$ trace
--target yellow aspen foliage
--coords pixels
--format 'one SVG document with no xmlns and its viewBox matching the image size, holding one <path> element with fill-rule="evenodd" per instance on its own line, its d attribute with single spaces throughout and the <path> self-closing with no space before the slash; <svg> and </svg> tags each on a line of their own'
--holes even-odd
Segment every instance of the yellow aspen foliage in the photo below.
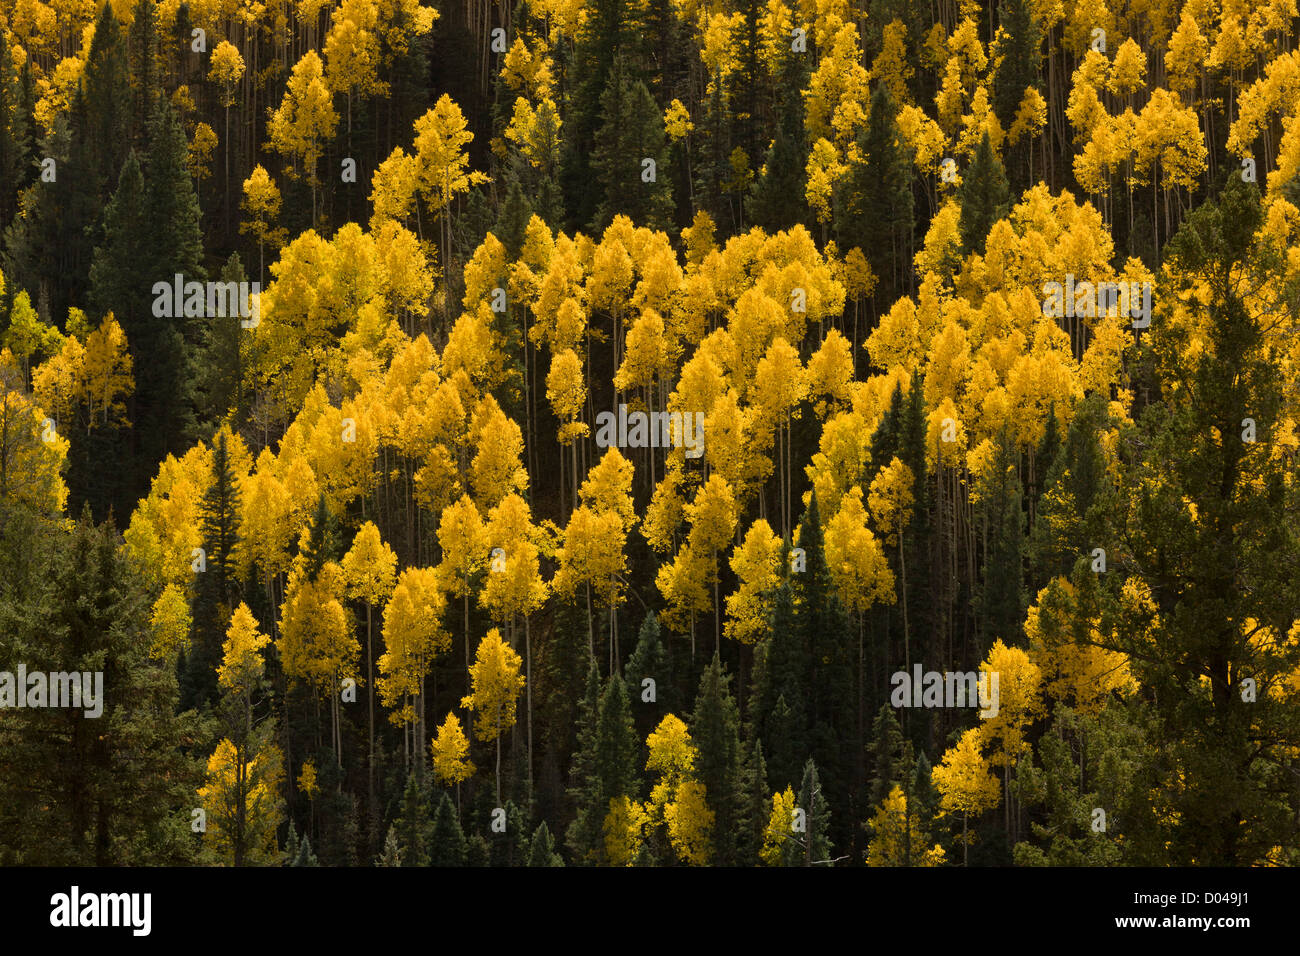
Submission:
<svg viewBox="0 0 1300 956">
<path fill-rule="evenodd" d="M 675 141 L 683 139 L 694 129 L 694 125 L 691 121 L 689 112 L 679 99 L 673 99 L 665 112 L 664 123 L 665 131 L 670 138 Z"/>
<path fill-rule="evenodd" d="M 906 25 L 897 17 L 883 27 L 881 35 L 881 51 L 872 62 L 871 75 L 888 87 L 894 102 L 901 107 L 912 102 L 908 83 L 915 72 L 908 61 Z"/>
<path fill-rule="evenodd" d="M 867 825 L 872 836 L 867 850 L 867 865 L 874 867 L 915 865 L 925 868 L 946 865 L 946 852 L 937 842 L 927 849 L 928 836 L 916 810 L 908 814 L 907 798 L 899 785 L 895 784 L 882 805 L 878 808 Z M 909 861 L 907 847 L 912 847 L 912 856 Z"/>
<path fill-rule="evenodd" d="M 368 520 L 360 528 L 354 538 L 352 546 L 340 562 L 348 596 L 372 606 L 378 606 L 386 602 L 395 586 L 397 558 L 392 549 L 384 542 L 376 525 Z"/>
<path fill-rule="evenodd" d="M 535 107 L 523 96 L 516 98 L 511 119 L 504 133 L 506 139 L 514 143 L 533 168 L 544 169 L 552 168 L 559 162 L 561 142 L 561 123 L 560 114 L 553 100 L 544 97 Z"/>
<path fill-rule="evenodd" d="M 1005 135 L 1000 122 L 990 103 L 987 87 L 980 84 L 971 99 L 969 114 L 962 116 L 961 121 L 963 129 L 958 138 L 956 150 L 961 155 L 972 156 L 986 133 L 989 137 L 990 145 L 996 150 L 1001 148 Z"/>
<path fill-rule="evenodd" d="M 957 744 L 945 752 L 941 762 L 932 769 L 932 781 L 940 795 L 940 806 L 945 812 L 977 815 L 998 805 L 1001 797 L 1001 788 L 996 778 L 989 769 L 981 750 L 981 728 L 971 728 L 963 733 Z"/>
<path fill-rule="evenodd" d="M 666 825 L 669 841 L 681 861 L 694 865 L 708 865 L 711 851 L 711 834 L 715 816 L 707 805 L 704 788 L 693 775 L 697 751 L 685 724 L 673 714 L 668 714 L 647 737 L 648 759 L 645 767 L 657 775 L 646 809 L 651 826 Z"/>
<path fill-rule="evenodd" d="M 1035 138 L 1045 128 L 1047 120 L 1047 103 L 1035 87 L 1027 87 L 1007 134 L 1007 143 L 1013 147 L 1024 137 Z"/>
<path fill-rule="evenodd" d="M 508 494 L 528 489 L 528 476 L 520 460 L 524 449 L 522 433 L 518 425 L 504 414 L 491 396 L 475 412 L 471 426 L 471 446 L 478 448 L 471 464 L 470 483 L 480 507 L 491 508 Z"/>
<path fill-rule="evenodd" d="M 546 381 L 546 397 L 551 403 L 556 416 L 562 423 L 557 433 L 562 445 L 571 444 L 575 439 L 585 437 L 590 431 L 589 424 L 578 420 L 586 404 L 586 382 L 581 359 L 572 349 L 566 349 L 552 355 L 551 364 Z"/>
<path fill-rule="evenodd" d="M 611 866 L 632 866 L 644 842 L 644 832 L 650 816 L 642 805 L 624 794 L 610 800 L 609 807 L 602 826 L 606 863 Z"/>
<path fill-rule="evenodd" d="M 828 223 L 832 215 L 831 201 L 834 187 L 847 171 L 849 167 L 842 159 L 834 144 L 823 136 L 815 141 L 810 152 L 805 171 L 806 177 L 805 198 L 820 223 Z"/>
<path fill-rule="evenodd" d="M 1073 584 L 1058 576 L 1040 591 L 1035 604 L 1028 609 L 1025 626 L 1031 660 L 1041 669 L 1044 690 L 1055 699 L 1067 702 L 1081 712 L 1094 715 L 1099 713 L 1106 699 L 1116 693 L 1126 697 L 1137 691 L 1138 685 L 1132 674 L 1127 656 L 1121 652 L 1108 649 L 1099 628 L 1099 617 L 1081 621 L 1079 604 Z"/>
<path fill-rule="evenodd" d="M 868 504 L 877 526 L 886 536 L 891 545 L 897 543 L 898 535 L 910 523 L 914 501 L 913 488 L 915 479 L 911 469 L 896 456 L 882 469 L 869 486 Z"/>
<path fill-rule="evenodd" d="M 1184 9 L 1178 26 L 1170 38 L 1165 58 L 1165 67 L 1170 88 L 1181 93 L 1192 91 L 1202 73 L 1209 54 L 1209 46 L 1195 19 L 1188 10 Z"/>
<path fill-rule="evenodd" d="M 384 705 L 396 712 L 391 716 L 394 724 L 414 720 L 415 716 L 409 705 L 400 706 L 404 698 L 421 696 L 424 682 L 435 659 L 450 648 L 450 637 L 442 624 L 442 616 L 446 606 L 446 593 L 436 570 L 431 568 L 406 568 L 400 574 L 384 611 L 382 632 L 385 649 L 378 662 L 382 676 L 377 682 Z"/>
<path fill-rule="evenodd" d="M 901 142 L 910 149 L 914 165 L 923 172 L 933 174 L 937 173 L 946 148 L 946 137 L 939 124 L 925 114 L 923 110 L 913 105 L 902 106 L 897 119 Z"/>
<path fill-rule="evenodd" d="M 210 60 L 209 78 L 220 86 L 223 92 L 222 105 L 226 107 L 233 105 L 235 89 L 245 73 L 245 63 L 236 46 L 223 39 L 213 50 Z"/>
<path fill-rule="evenodd" d="M 742 542 L 733 549 L 730 565 L 738 580 L 737 590 L 726 598 L 727 617 L 724 626 L 724 635 L 743 644 L 754 644 L 767 632 L 771 597 L 780 583 L 780 559 L 782 542 L 763 518 L 754 521 Z"/>
<path fill-rule="evenodd" d="M 14 294 L 9 317 L 9 326 L 0 338 L 0 343 L 10 354 L 25 377 L 35 363 L 36 356 L 53 357 L 59 354 L 65 343 L 64 337 L 55 326 L 45 324 L 31 305 L 29 294 L 25 291 L 19 291 Z M 73 319 L 82 314 L 73 308 L 70 312 L 67 329 L 71 337 L 81 338 L 73 328 Z M 3 277 L 0 274 L 0 293 L 4 292 Z"/>
<path fill-rule="evenodd" d="M 981 741 L 986 747 L 997 743 L 998 751 L 990 757 L 993 764 L 1007 766 L 1014 765 L 1028 745 L 1024 738 L 1024 732 L 1044 711 L 1041 695 L 1042 672 L 1023 649 L 1006 646 L 1000 638 L 994 643 L 980 669 L 992 695 L 992 675 L 998 676 L 998 712 L 982 720 L 980 727 Z"/>
<path fill-rule="evenodd" d="M 162 462 L 151 486 L 149 495 L 138 504 L 124 535 L 127 557 L 143 579 L 159 592 L 169 582 L 188 587 L 192 579 L 192 549 L 201 545 L 198 514 L 200 501 L 211 479 L 211 449 L 205 444 L 194 445 L 180 460 L 170 455 Z M 11 441 L 22 434 L 11 424 L 8 432 L 3 428 L 4 422 L 0 419 L 0 435 Z M 59 450 L 56 441 L 39 445 L 44 450 Z M 0 461 L 15 461 L 14 451 L 7 448 L 8 456 Z M 45 416 L 42 412 L 33 424 L 37 427 Z M 42 472 L 33 467 L 30 474 L 35 478 Z M 59 462 L 67 451 L 65 440 Z M 40 434 L 33 428 L 33 440 Z M 0 406 L 0 417 L 7 410 Z"/>
<path fill-rule="evenodd" d="M 549 96 L 553 89 L 554 79 L 551 60 L 541 51 L 543 47 L 539 44 L 536 50 L 531 50 L 522 37 L 517 36 L 504 58 L 501 73 L 502 78 L 508 89 L 524 94 L 531 99 L 541 99 Z"/>
<path fill-rule="evenodd" d="M 436 778 L 446 786 L 454 786 L 471 777 L 476 771 L 475 765 L 468 759 L 469 751 L 469 742 L 455 713 L 450 711 L 431 742 L 432 769 Z"/>
<path fill-rule="evenodd" d="M 526 618 L 541 607 L 547 595 L 547 587 L 540 574 L 540 534 L 533 524 L 528 504 L 516 494 L 510 494 L 491 511 L 485 531 L 488 547 L 492 549 L 494 557 L 483 595 L 483 604 L 496 619 L 511 622 L 521 616 Z"/>
<path fill-rule="evenodd" d="M 464 150 L 473 138 L 460 107 L 447 95 L 443 94 L 431 109 L 415 121 L 415 148 L 420 190 L 436 211 L 444 215 L 454 198 L 471 187 L 488 181 L 484 173 L 468 170 L 468 156 Z"/>
<path fill-rule="evenodd" d="M 815 397 L 814 410 L 819 418 L 824 419 L 833 409 L 841 407 L 849 401 L 849 386 L 853 376 L 853 365 L 849 342 L 838 329 L 830 329 L 816 352 L 810 357 L 807 368 L 808 391 L 809 397 Z"/>
<path fill-rule="evenodd" d="M 763 843 L 759 857 L 766 866 L 782 866 L 784 843 L 791 838 L 795 809 L 795 795 L 791 787 L 787 786 L 783 793 L 774 793 L 772 797 L 772 810 L 763 833 Z"/>
<path fill-rule="evenodd" d="M 314 762 L 308 759 L 302 763 L 300 774 L 297 780 L 297 786 L 300 792 L 307 796 L 309 800 L 314 799 L 320 793 L 317 770 Z"/>
<path fill-rule="evenodd" d="M 205 846 L 218 862 L 225 865 L 278 865 L 281 857 L 277 841 L 277 832 L 283 816 L 283 803 L 280 793 L 283 777 L 283 758 L 277 746 L 269 745 L 247 759 L 242 758 L 232 740 L 222 738 L 206 764 L 205 784 L 198 791 L 199 802 L 206 812 Z"/>
<path fill-rule="evenodd" d="M 288 571 L 288 551 L 292 538 L 291 502 L 289 492 L 276 473 L 274 458 L 269 449 L 263 449 L 259 456 L 254 470 L 241 484 L 241 507 L 239 555 L 241 559 L 241 569 L 245 574 L 255 565 L 267 577 Z"/>
<path fill-rule="evenodd" d="M 33 399 L 50 412 L 56 423 L 63 423 L 66 427 L 75 421 L 80 397 L 84 390 L 84 370 L 85 348 L 75 336 L 67 336 L 57 354 L 39 366 L 32 373 Z"/>
<path fill-rule="evenodd" d="M 378 11 L 373 0 L 344 0 L 331 14 L 331 26 L 325 38 L 324 49 L 326 60 L 325 77 L 330 90 L 348 94 L 348 108 L 350 113 L 352 95 L 382 95 L 388 93 L 388 84 L 377 77 L 380 57 L 379 38 L 375 32 L 378 19 Z"/>
<path fill-rule="evenodd" d="M 307 684 L 318 694 L 324 694 L 335 685 L 338 677 L 351 673 L 359 656 L 359 646 L 342 603 L 342 577 L 337 565 L 327 564 L 317 580 L 292 579 L 281 613 L 281 627 L 276 646 L 286 674 L 293 681 Z"/>
<path fill-rule="evenodd" d="M 134 390 L 133 366 L 124 331 L 110 312 L 97 328 L 88 335 L 83 359 L 84 393 L 89 418 L 93 423 L 127 425 L 125 400 Z"/>
<path fill-rule="evenodd" d="M 663 478 L 656 486 L 641 527 L 641 532 L 652 549 L 661 554 L 671 551 L 673 546 L 673 537 L 681 525 L 684 511 L 684 499 L 682 495 L 683 476 L 680 466 L 668 468 Z"/>
<path fill-rule="evenodd" d="M 232 614 L 223 648 L 223 660 L 217 671 L 218 683 L 221 688 L 246 699 L 253 691 L 264 673 L 263 650 L 271 640 L 260 631 L 256 620 L 245 603 L 241 601 Z"/>
<path fill-rule="evenodd" d="M 1130 36 L 1118 49 L 1111 66 L 1108 88 L 1113 93 L 1120 96 L 1128 96 L 1144 85 L 1146 77 L 1147 59 L 1145 54 L 1134 40 Z"/>
<path fill-rule="evenodd" d="M 694 866 L 707 866 L 711 861 L 715 813 L 708 807 L 704 785 L 695 780 L 686 780 L 679 787 L 674 800 L 664 805 L 663 813 L 671 845 L 682 861 Z"/>
<path fill-rule="evenodd" d="M 854 410 L 831 417 L 823 427 L 818 450 L 804 469 L 816 494 L 823 513 L 833 514 L 839 509 L 841 497 L 852 486 L 858 482 L 867 462 L 871 429 L 861 415 Z"/>
<path fill-rule="evenodd" d="M 34 114 L 45 135 L 50 136 L 54 134 L 59 116 L 67 114 L 81 81 L 86 61 L 79 57 L 73 56 L 61 59 L 54 69 L 52 78 L 47 82 L 45 90 L 36 103 Z"/>
<path fill-rule="evenodd" d="M 294 66 L 281 105 L 272 113 L 268 126 L 271 147 L 290 160 L 290 175 L 300 175 L 298 164 L 306 171 L 307 178 L 315 185 L 317 163 L 326 143 L 333 137 L 338 121 L 329 90 L 323 78 L 323 67 L 319 54 L 309 49 Z"/>
<path fill-rule="evenodd" d="M 218 137 L 210 125 L 201 121 L 196 127 L 187 152 L 187 168 L 197 184 L 211 176 L 211 160 L 218 142 Z"/>
<path fill-rule="evenodd" d="M 188 649 L 191 618 L 188 598 L 183 589 L 174 583 L 168 583 L 151 608 L 150 625 L 153 638 L 149 655 L 160 660 L 171 660 L 178 651 Z"/>
<path fill-rule="evenodd" d="M 371 179 L 371 192 L 369 196 L 373 209 L 370 225 L 372 230 L 385 220 L 391 219 L 400 221 L 405 219 L 411 210 L 419 183 L 419 166 L 416 159 L 399 146 L 394 149 L 384 161 L 380 163 Z"/>
<path fill-rule="evenodd" d="M 274 225 L 279 216 L 282 202 L 280 192 L 264 167 L 259 164 L 254 167 L 252 172 L 243 184 L 243 197 L 241 201 L 242 220 L 240 226 L 241 234 L 251 234 L 261 247 L 267 244 L 279 249 L 287 237 L 285 230 Z"/>
<path fill-rule="evenodd" d="M 499 631 L 493 627 L 479 643 L 474 662 L 470 668 L 471 693 L 462 700 L 462 706 L 474 712 L 474 734 L 478 740 L 488 742 L 496 740 L 515 724 L 517 700 L 525 685 L 525 678 L 520 672 L 521 658 L 501 637 Z"/>
<path fill-rule="evenodd" d="M 441 512 L 437 533 L 438 544 L 443 556 L 439 569 L 453 595 L 463 597 L 470 593 L 469 579 L 482 565 L 486 556 L 487 540 L 485 528 L 479 510 L 468 495 L 463 495 Z"/>
<path fill-rule="evenodd" d="M 851 611 L 861 614 L 877 603 L 895 603 L 894 577 L 879 543 L 868 527 L 866 510 L 863 505 L 861 489 L 855 485 L 841 498 L 839 508 L 825 528 L 825 555 L 832 579 L 842 604 Z"/>
<path fill-rule="evenodd" d="M 960 233 L 959 229 L 960 207 L 956 201 L 949 201 L 942 206 L 931 222 L 924 239 L 922 247 L 916 254 L 914 261 L 917 274 L 924 276 L 932 274 L 940 278 L 950 278 L 960 264 Z"/>
</svg>

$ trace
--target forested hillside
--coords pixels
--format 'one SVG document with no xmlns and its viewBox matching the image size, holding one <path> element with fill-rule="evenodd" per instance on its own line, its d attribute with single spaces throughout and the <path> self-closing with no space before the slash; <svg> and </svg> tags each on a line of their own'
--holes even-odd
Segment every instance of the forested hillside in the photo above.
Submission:
<svg viewBox="0 0 1300 956">
<path fill-rule="evenodd" d="M 0 865 L 681 866 L 1293 865 L 1300 862 L 1300 26 L 1295 0 L 934 0 L 191 0 L 0 0 Z M 103 715 L 49 703 L 14 674 L 103 673 Z"/>
</svg>

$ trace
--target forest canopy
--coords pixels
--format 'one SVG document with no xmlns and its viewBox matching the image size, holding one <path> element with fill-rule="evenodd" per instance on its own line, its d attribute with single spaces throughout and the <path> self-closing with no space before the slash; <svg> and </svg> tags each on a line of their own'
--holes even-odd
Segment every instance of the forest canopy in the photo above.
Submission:
<svg viewBox="0 0 1300 956">
<path fill-rule="evenodd" d="M 1136 0 L 1111 6 L 1074 0 L 516 0 L 4 0 L 0 5 L 0 865 L 759 866 L 1293 865 L 1300 862 L 1300 49 L 1296 0 Z M 103 715 L 53 704 L 14 675 L 103 674 Z"/>
</svg>

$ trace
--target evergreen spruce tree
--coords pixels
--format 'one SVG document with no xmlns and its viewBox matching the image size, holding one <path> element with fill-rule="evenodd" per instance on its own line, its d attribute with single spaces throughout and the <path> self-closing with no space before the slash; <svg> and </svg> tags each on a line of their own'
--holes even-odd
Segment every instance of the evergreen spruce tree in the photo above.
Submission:
<svg viewBox="0 0 1300 956">
<path fill-rule="evenodd" d="M 129 57 L 132 91 L 133 125 L 137 147 L 144 148 L 146 141 L 144 136 L 161 90 L 158 57 L 158 35 L 156 5 L 152 0 L 136 0 L 132 13 L 132 21 L 128 37 Z"/>
<path fill-rule="evenodd" d="M 603 823 L 608 802 L 604 795 L 597 767 L 597 749 L 601 693 L 599 671 L 594 658 L 590 658 L 585 692 L 579 704 L 577 722 L 577 743 L 571 766 L 570 796 L 577 802 L 577 816 L 567 832 L 567 842 L 576 864 L 585 865 L 599 858 L 603 851 Z"/>
<path fill-rule="evenodd" d="M 990 230 L 994 224 L 1005 215 L 1009 207 L 1009 188 L 1003 164 L 990 144 L 987 132 L 985 132 L 957 191 L 960 207 L 959 230 L 963 254 L 974 252 L 982 253 Z"/>
<path fill-rule="evenodd" d="M 402 852 L 399 844 L 395 826 L 389 828 L 381 853 L 374 864 L 379 867 L 400 867 L 402 863 Z"/>
<path fill-rule="evenodd" d="M 763 754 L 761 740 L 755 739 L 753 743 L 744 745 L 737 790 L 738 816 L 736 822 L 736 864 L 742 866 L 757 866 L 760 861 L 759 853 L 762 847 L 764 830 L 770 818 L 771 804 L 766 765 Z"/>
<path fill-rule="evenodd" d="M 490 865 L 498 867 L 516 867 L 525 865 L 529 855 L 527 820 L 522 810 L 513 800 L 507 800 L 503 808 L 505 812 L 505 832 L 491 832 L 489 837 Z"/>
<path fill-rule="evenodd" d="M 444 792 L 441 796 L 429 835 L 429 860 L 428 865 L 438 867 L 456 867 L 465 865 L 467 850 L 466 840 L 454 807 L 448 794 Z"/>
<path fill-rule="evenodd" d="M 290 865 L 294 867 L 319 867 L 320 864 L 316 856 L 312 851 L 310 840 L 305 833 L 299 845 Z"/>
<path fill-rule="evenodd" d="M 1025 541 L 1021 486 L 1018 475 L 1019 456 L 1005 431 L 998 438 L 990 478 L 983 491 L 979 505 L 980 519 L 986 531 L 987 551 L 982 573 L 983 579 L 978 586 L 974 602 L 983 639 L 979 652 L 981 658 L 993 641 L 1000 639 L 1009 644 L 1016 643 L 1023 621 L 1025 608 L 1024 579 Z"/>
<path fill-rule="evenodd" d="M 428 866 L 430 841 L 430 817 L 428 795 L 413 773 L 408 776 L 402 799 L 400 814 L 390 827 L 389 838 L 396 841 L 402 866 Z"/>
<path fill-rule="evenodd" d="M 666 230 L 674 217 L 662 111 L 655 103 L 644 83 L 629 76 L 623 60 L 619 58 L 615 63 L 601 99 L 601 115 L 606 118 L 595 135 L 591 163 L 602 197 L 591 222 L 592 232 L 601 233 L 617 214 L 628 216 L 635 225 Z"/>
<path fill-rule="evenodd" d="M 20 542 L 0 538 L 3 551 L 22 546 L 33 558 L 26 573 L 9 560 L 5 568 L 22 572 L 21 587 L 0 590 L 0 671 L 15 673 L 21 662 L 31 672 L 85 672 L 102 674 L 98 717 L 88 719 L 85 708 L 38 707 L 0 708 L 0 863 L 59 866 L 175 866 L 193 863 L 195 848 L 189 814 L 199 782 L 196 765 L 183 751 L 200 731 L 189 718 L 178 714 L 176 683 L 169 663 L 151 658 L 150 600 L 135 569 L 119 548 L 120 537 L 109 524 L 94 524 L 87 509 L 66 529 L 54 525 Z"/>
<path fill-rule="evenodd" d="M 638 640 L 633 653 L 623 668 L 631 700 L 637 739 L 644 740 L 666 715 L 676 710 L 675 687 L 669 667 L 668 654 L 661 640 L 661 631 L 657 616 L 652 612 L 645 617 L 638 634 Z M 654 701 L 647 701 L 643 698 L 649 688 L 644 682 L 652 679 L 655 696 Z"/>
<path fill-rule="evenodd" d="M 533 868 L 548 867 L 561 867 L 565 865 L 563 859 L 556 850 L 554 841 L 546 822 L 542 821 L 534 832 L 529 843 L 529 851 L 526 865 Z"/>
<path fill-rule="evenodd" d="M 626 687 L 616 672 L 608 680 L 601 699 L 596 731 L 596 762 L 594 771 L 599 783 L 602 805 L 607 805 L 609 800 L 621 796 L 637 797 L 640 790 L 637 768 L 638 740 L 635 733 Z"/>
<path fill-rule="evenodd" d="M 868 123 L 858 139 L 858 160 L 852 163 L 834 196 L 834 225 L 841 249 L 860 248 L 879 279 L 883 302 L 892 302 L 905 284 L 911 271 L 911 243 L 914 226 L 912 185 L 913 164 L 895 120 L 898 110 L 886 84 L 880 82 L 871 95 Z"/>
<path fill-rule="evenodd" d="M 183 708 L 199 707 L 216 702 L 218 696 L 216 670 L 221 662 L 225 631 L 234 607 L 239 585 L 237 577 L 235 553 L 239 540 L 239 491 L 231 464 L 225 433 L 218 433 L 213 449 L 212 480 L 200 504 L 199 519 L 205 569 L 199 572 L 191 614 L 193 620 L 191 643 L 183 689 Z"/>
<path fill-rule="evenodd" d="M 112 5 L 107 3 L 99 12 L 83 73 L 83 87 L 85 91 L 85 141 L 89 148 L 90 163 L 85 171 L 101 194 L 106 195 L 118 178 L 121 167 L 130 149 L 132 138 L 129 133 L 133 128 L 131 113 L 133 102 L 126 39 L 123 35 Z M 88 227 L 98 223 L 87 222 Z"/>
<path fill-rule="evenodd" d="M 796 855 L 796 859 L 788 860 L 786 865 L 798 865 L 807 866 L 832 864 L 832 844 L 829 836 L 831 816 L 815 762 L 810 758 L 804 766 L 802 781 L 797 797 L 797 807 L 805 812 L 805 832 L 793 834 L 794 838 L 786 841 L 785 846 L 792 849 Z"/>
<path fill-rule="evenodd" d="M 698 779 L 704 784 L 708 803 L 715 814 L 713 862 L 718 865 L 734 865 L 740 852 L 738 824 L 742 813 L 740 802 L 742 752 L 739 734 L 739 711 L 729 689 L 729 677 L 723 669 L 717 652 L 704 670 L 689 723 L 692 739 L 697 749 L 695 768 Z"/>
</svg>

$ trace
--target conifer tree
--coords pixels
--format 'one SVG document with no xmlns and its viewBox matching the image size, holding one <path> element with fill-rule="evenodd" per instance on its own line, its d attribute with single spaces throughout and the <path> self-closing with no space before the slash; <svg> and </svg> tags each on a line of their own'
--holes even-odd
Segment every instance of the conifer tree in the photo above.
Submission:
<svg viewBox="0 0 1300 956">
<path fill-rule="evenodd" d="M 441 796 L 429 834 L 429 852 L 428 865 L 436 867 L 458 867 L 466 864 L 467 848 L 465 836 L 449 795 L 444 792 Z"/>
<path fill-rule="evenodd" d="M 695 769 L 700 782 L 704 784 L 707 802 L 716 815 L 713 862 L 717 865 L 732 865 L 738 862 L 740 832 L 737 825 L 742 813 L 739 803 L 742 751 L 739 735 L 739 711 L 729 691 L 729 676 L 724 672 L 717 652 L 703 672 L 690 721 L 697 750 Z"/>
<path fill-rule="evenodd" d="M 228 621 L 239 585 L 235 551 L 239 541 L 239 514 L 240 496 L 230 458 L 225 430 L 217 434 L 213 449 L 212 479 L 201 502 L 199 515 L 204 569 L 198 573 L 191 616 L 194 623 L 184 688 L 184 707 L 200 707 L 217 700 L 216 668 L 221 659 L 222 621 Z"/>
<path fill-rule="evenodd" d="M 591 163 L 602 197 L 591 222 L 592 231 L 600 233 L 616 214 L 627 215 L 635 224 L 663 230 L 672 220 L 672 199 L 662 112 L 655 103 L 644 83 L 629 76 L 622 58 L 616 60 L 601 98 L 601 113 L 606 119 L 595 134 Z"/>
<path fill-rule="evenodd" d="M 896 122 L 898 108 L 886 84 L 879 82 L 872 94 L 867 125 L 858 138 L 858 160 L 850 164 L 849 170 L 835 194 L 835 227 L 841 249 L 860 248 L 880 281 L 883 301 L 892 302 L 911 270 L 910 248 L 913 228 L 912 161 Z"/>
<path fill-rule="evenodd" d="M 556 850 L 554 841 L 546 822 L 544 821 L 538 825 L 529 842 L 529 851 L 526 865 L 532 868 L 549 867 L 561 867 L 565 865 L 563 859 Z"/>
<path fill-rule="evenodd" d="M 958 194 L 961 209 L 959 228 L 963 253 L 983 252 L 986 239 L 994 223 L 1005 215 L 1009 201 L 1009 188 L 1003 164 L 993 149 L 986 131 L 982 136 L 969 168 L 964 172 Z"/>
</svg>

